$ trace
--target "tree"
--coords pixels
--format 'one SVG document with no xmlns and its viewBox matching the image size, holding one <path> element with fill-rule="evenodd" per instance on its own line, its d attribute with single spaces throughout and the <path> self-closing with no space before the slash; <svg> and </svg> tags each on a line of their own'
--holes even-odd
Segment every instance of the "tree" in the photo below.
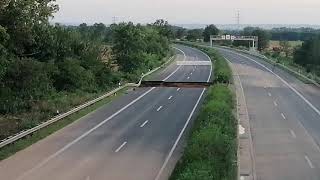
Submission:
<svg viewBox="0 0 320 180">
<path fill-rule="evenodd" d="M 126 72 L 134 72 L 141 64 L 142 66 L 143 61 L 141 57 L 143 52 L 146 48 L 146 44 L 143 40 L 143 34 L 141 29 L 140 26 L 136 26 L 131 22 L 129 23 L 122 23 L 118 24 L 114 30 L 114 40 L 112 49 L 115 55 L 115 58 L 117 62 L 120 67 L 120 69 Z"/>
<path fill-rule="evenodd" d="M 320 50 L 319 52 L 320 46 L 320 35 L 317 36 L 304 42 L 300 48 L 295 51 L 294 56 L 294 62 L 302 66 L 306 67 L 308 72 L 313 71 L 319 75 L 320 75 Z"/>
<path fill-rule="evenodd" d="M 203 35 L 203 29 L 191 29 L 193 30 L 189 30 L 187 33 L 186 39 L 189 41 L 195 41 L 199 39 L 203 39 L 202 33 Z"/>
<path fill-rule="evenodd" d="M 176 30 L 175 37 L 178 39 L 182 39 L 186 36 L 187 32 L 188 31 L 184 28 L 179 28 Z"/>
<path fill-rule="evenodd" d="M 53 16 L 51 15 L 58 10 L 58 6 L 54 2 L 56 0 L 24 0 L 22 1 L 13 0 L 9 1 L 5 1 L 0 4 L 1 9 L 0 14 L 0 25 L 6 28 L 8 34 L 10 35 L 11 39 L 8 45 L 9 49 L 16 54 L 21 55 L 26 54 L 30 54 L 35 53 L 29 47 L 33 46 L 36 40 L 35 41 L 36 32 L 34 31 L 34 27 L 49 24 L 48 19 Z"/>
<path fill-rule="evenodd" d="M 158 21 L 157 19 L 155 23 L 153 23 L 153 27 L 154 25 L 158 30 L 161 35 L 167 37 L 169 39 L 171 39 L 173 37 L 173 33 L 169 24 L 168 21 L 162 20 L 164 19 L 159 19 Z"/>
<path fill-rule="evenodd" d="M 260 50 L 260 51 L 268 47 L 270 38 L 270 36 L 269 32 L 260 28 L 254 27 L 246 27 L 241 34 L 247 36 L 258 36 L 258 50 Z"/>
<path fill-rule="evenodd" d="M 213 35 L 218 35 L 219 33 L 219 29 L 214 25 L 212 24 L 208 26 L 207 25 L 203 32 L 204 41 L 207 42 L 211 41 L 210 40 L 210 36 Z"/>
<path fill-rule="evenodd" d="M 269 46 L 270 36 L 270 35 L 267 31 L 260 29 L 255 29 L 257 30 L 253 31 L 252 35 L 257 36 L 258 36 L 259 40 L 258 38 L 258 50 L 261 50 L 259 51 L 263 50 Z"/>
<path fill-rule="evenodd" d="M 288 41 L 280 41 L 279 45 L 280 45 L 285 54 L 286 57 L 288 57 L 290 50 L 290 45 Z"/>
<path fill-rule="evenodd" d="M 135 25 L 131 22 L 127 23 L 121 23 L 113 27 L 113 45 L 112 49 L 113 51 L 114 57 L 121 70 L 127 73 L 135 73 L 140 70 L 144 70 L 150 68 L 152 68 L 154 64 L 157 64 L 162 58 L 166 56 L 169 50 L 169 44 L 167 36 L 163 32 L 161 28 L 159 30 L 159 26 L 147 26 Z"/>
<path fill-rule="evenodd" d="M 7 33 L 5 28 L 0 25 L 0 54 L 2 55 L 6 52 L 6 48 L 5 48 L 10 37 L 8 33 Z"/>
</svg>

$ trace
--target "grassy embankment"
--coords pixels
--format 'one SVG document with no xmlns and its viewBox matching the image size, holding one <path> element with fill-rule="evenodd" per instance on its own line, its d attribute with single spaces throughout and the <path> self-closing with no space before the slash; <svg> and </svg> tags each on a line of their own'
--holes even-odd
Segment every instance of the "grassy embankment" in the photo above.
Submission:
<svg viewBox="0 0 320 180">
<path fill-rule="evenodd" d="M 7 158 L 12 155 L 19 151 L 24 149 L 31 145 L 61 129 L 90 113 L 108 103 L 117 97 L 123 95 L 124 92 L 128 90 L 128 88 L 124 88 L 117 93 L 116 96 L 111 96 L 104 99 L 94 104 L 75 113 L 67 117 L 62 120 L 57 122 L 30 135 L 25 138 L 19 140 L 0 149 L 0 161 Z M 73 107 L 71 105 L 76 106 L 97 97 L 97 95 L 101 95 L 106 92 L 98 94 L 94 94 L 90 96 L 83 96 L 80 102 L 78 97 L 67 96 L 66 97 L 63 102 L 68 103 L 68 105 L 63 108 L 64 112 Z M 167 63 L 161 65 L 161 69 L 166 67 L 169 63 L 169 61 L 164 61 L 169 59 L 169 56 L 173 55 L 171 51 L 168 56 L 162 61 Z"/>
<path fill-rule="evenodd" d="M 237 172 L 237 166 L 236 162 L 237 158 L 237 122 L 234 113 L 234 95 L 229 85 L 232 81 L 232 75 L 231 70 L 224 58 L 218 54 L 218 52 L 212 49 L 197 46 L 193 46 L 207 53 L 214 61 L 214 85 L 208 89 L 205 101 L 195 122 L 191 130 L 191 133 L 187 140 L 187 146 L 181 159 L 178 163 L 170 179 L 173 180 L 194 180 L 199 179 L 204 180 L 215 179 L 220 180 L 235 179 Z"/>
<path fill-rule="evenodd" d="M 111 96 L 100 101 L 69 116 L 60 121 L 57 122 L 30 135 L 25 138 L 19 140 L 0 149 L 0 161 L 7 158 L 12 155 L 19 151 L 24 149 L 31 145 L 61 129 L 77 120 L 95 110 L 104 105 L 108 103 L 116 97 L 122 94 L 128 89 L 126 88 L 117 93 L 117 96 Z"/>
</svg>

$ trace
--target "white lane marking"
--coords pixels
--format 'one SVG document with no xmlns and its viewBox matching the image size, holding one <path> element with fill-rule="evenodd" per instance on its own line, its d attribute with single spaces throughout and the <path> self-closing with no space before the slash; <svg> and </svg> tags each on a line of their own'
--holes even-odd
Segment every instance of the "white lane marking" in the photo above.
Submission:
<svg viewBox="0 0 320 180">
<path fill-rule="evenodd" d="M 190 77 L 187 77 L 187 79 L 190 79 Z"/>
<path fill-rule="evenodd" d="M 288 87 L 295 93 L 305 102 L 320 116 L 320 110 L 319 110 L 308 100 L 299 92 L 294 88 L 286 81 L 282 78 L 267 67 L 264 65 L 251 58 L 238 53 L 237 53 L 227 50 L 228 51 L 243 57 L 253 62 L 254 62 L 267 70 L 274 75 L 279 79 Z"/>
<path fill-rule="evenodd" d="M 296 135 L 292 129 L 290 129 L 290 132 L 293 137 L 296 138 Z"/>
<path fill-rule="evenodd" d="M 252 167 L 252 171 L 253 179 L 257 179 L 255 163 L 254 149 L 252 141 L 252 136 L 250 132 L 250 128 L 249 127 L 248 131 L 250 135 L 249 137 L 250 143 L 249 142 L 250 146 L 250 154 L 252 161 L 253 159 Z M 246 97 L 244 93 L 244 89 L 239 75 L 237 72 L 236 78 L 237 77 L 239 82 L 242 96 L 243 96 L 245 108 L 246 114 L 249 115 L 247 105 L 247 101 Z M 231 64 L 232 64 L 230 60 L 225 57 L 224 58 Z"/>
<path fill-rule="evenodd" d="M 204 88 L 197 101 L 188 118 L 184 126 L 176 140 L 172 148 L 169 153 L 164 162 L 155 179 L 155 180 L 159 180 L 161 175 L 170 159 L 183 134 L 189 123 L 200 101 L 205 91 L 205 88 Z M 210 71 L 209 76 L 207 80 L 207 82 L 209 82 L 211 77 L 212 71 L 212 64 L 210 67 Z M 199 51 L 208 57 L 208 59 L 212 62 L 210 57 L 206 54 L 199 50 L 197 51 Z M 196 69 L 196 66 L 195 67 Z"/>
<path fill-rule="evenodd" d="M 268 91 L 268 96 L 271 97 L 271 93 L 269 92 Z"/>
<path fill-rule="evenodd" d="M 142 124 L 140 126 L 141 128 L 145 126 L 149 121 L 147 120 Z"/>
<path fill-rule="evenodd" d="M 155 180 L 159 180 L 161 175 L 170 159 L 179 142 L 182 136 L 190 121 L 200 101 L 205 91 L 205 88 L 204 88 L 192 110 L 185 124 L 177 138 L 174 144 L 166 158 L 164 162 L 155 179 Z"/>
<path fill-rule="evenodd" d="M 116 153 L 120 151 L 127 143 L 126 141 L 122 143 L 115 151 Z"/>
<path fill-rule="evenodd" d="M 312 168 L 313 170 L 314 167 L 311 161 L 307 155 L 303 156 L 305 157 L 305 159 L 309 165 L 311 169 Z"/>
<path fill-rule="evenodd" d="M 171 96 L 167 99 L 171 100 L 173 96 Z"/>
<path fill-rule="evenodd" d="M 190 49 L 193 49 L 199 52 L 200 52 L 208 58 L 211 63 L 210 70 L 210 72 L 207 82 L 209 82 L 211 77 L 212 71 L 212 61 L 210 57 L 205 53 L 202 51 L 198 49 L 190 47 L 192 48 Z M 194 67 L 197 68 L 197 66 Z"/>
<path fill-rule="evenodd" d="M 177 88 L 177 91 L 181 90 L 179 89 L 181 88 Z"/>
<path fill-rule="evenodd" d="M 170 75 L 163 79 L 163 81 L 166 81 L 167 80 L 181 68 L 181 65 L 180 65 L 174 70 L 176 71 L 173 71 Z M 184 57 L 183 61 L 184 61 L 186 60 L 186 56 L 185 52 L 178 48 L 174 47 L 173 48 L 178 50 L 178 51 L 182 52 L 182 53 Z"/>
<path fill-rule="evenodd" d="M 243 57 L 253 62 L 254 62 L 267 70 L 271 73 L 273 74 L 279 79 L 288 87 L 295 93 L 305 102 L 320 116 L 320 111 L 310 102 L 299 92 L 291 86 L 291 85 L 278 75 L 276 74 L 268 68 L 262 64 L 254 60 L 253 59 L 243 55 L 233 52 L 229 50 L 225 50 L 232 53 Z M 305 131 L 308 136 L 309 136 L 317 150 L 320 152 L 320 148 L 319 146 L 314 139 L 314 137 L 309 133 L 305 127 L 301 122 L 302 121 L 297 121 L 300 125 Z"/>
<path fill-rule="evenodd" d="M 277 108 L 278 105 L 276 101 L 274 101 L 274 104 Z"/>
<path fill-rule="evenodd" d="M 282 112 L 281 114 L 282 117 L 285 121 L 286 118 L 284 114 Z"/>
<path fill-rule="evenodd" d="M 163 106 L 159 106 L 157 110 L 159 112 L 161 110 Z"/>
<path fill-rule="evenodd" d="M 170 75 L 163 79 L 163 81 L 166 81 L 167 80 L 178 71 L 181 67 L 182 66 L 178 66 L 175 70 L 176 71 L 173 71 Z"/>
<path fill-rule="evenodd" d="M 154 87 L 152 88 L 128 104 L 112 115 L 94 127 L 77 138 L 69 143 L 59 150 L 45 159 L 35 166 L 18 177 L 17 180 L 23 179 L 23 178 L 37 169 L 40 168 L 51 160 L 59 155 L 76 143 L 88 135 L 107 122 L 116 116 L 129 107 L 136 102 L 156 88 Z M 167 77 L 163 79 L 163 81 L 167 80 L 170 77 L 176 72 L 177 72 L 180 67 L 179 65 L 176 70 Z M 186 57 L 185 53 L 181 50 L 177 48 L 176 48 L 184 54 L 184 59 L 186 59 Z"/>
<path fill-rule="evenodd" d="M 128 104 L 109 117 L 92 128 L 91 129 L 80 136 L 66 145 L 58 151 L 51 155 L 47 158 L 31 169 L 22 174 L 21 176 L 17 178 L 18 180 L 23 179 L 23 178 L 37 169 L 40 168 L 51 160 L 59 155 L 76 143 L 84 138 L 97 129 L 101 126 L 103 125 L 129 107 L 136 102 L 156 88 L 154 87 L 153 87 Z"/>
</svg>

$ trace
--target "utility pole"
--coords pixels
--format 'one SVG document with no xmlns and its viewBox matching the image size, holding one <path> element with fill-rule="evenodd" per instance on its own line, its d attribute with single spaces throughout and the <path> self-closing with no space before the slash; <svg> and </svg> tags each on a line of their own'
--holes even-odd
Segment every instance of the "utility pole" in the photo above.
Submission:
<svg viewBox="0 0 320 180">
<path fill-rule="evenodd" d="M 112 18 L 112 23 L 115 24 L 117 23 L 118 17 L 114 16 Z"/>
</svg>

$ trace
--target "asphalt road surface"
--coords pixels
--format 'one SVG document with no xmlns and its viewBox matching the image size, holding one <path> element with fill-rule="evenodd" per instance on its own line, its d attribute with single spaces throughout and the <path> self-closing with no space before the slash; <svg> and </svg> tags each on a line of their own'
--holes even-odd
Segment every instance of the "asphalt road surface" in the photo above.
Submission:
<svg viewBox="0 0 320 180">
<path fill-rule="evenodd" d="M 134 91 L 130 91 L 126 94 L 109 103 L 72 124 L 26 149 L 21 151 L 7 159 L 0 162 L 0 180 L 7 180 L 120 180 L 140 180 L 167 179 L 179 155 L 176 151 L 180 143 L 184 133 L 196 113 L 205 92 L 203 88 L 186 89 L 182 88 L 139 88 Z M 150 79 L 178 82 L 209 82 L 212 71 L 211 66 L 179 66 L 174 63 L 155 75 Z M 183 61 L 210 61 L 206 55 L 197 50 L 181 46 L 176 46 L 177 55 L 176 60 Z"/>
<path fill-rule="evenodd" d="M 235 67 L 240 77 L 246 98 L 250 122 L 253 144 L 254 160 L 256 172 L 256 179 L 261 180 L 320 180 L 320 150 L 319 146 L 320 142 L 320 88 L 312 85 L 308 85 L 303 83 L 284 71 L 276 69 L 272 73 L 272 66 L 256 57 L 223 49 L 218 49 Z"/>
</svg>

